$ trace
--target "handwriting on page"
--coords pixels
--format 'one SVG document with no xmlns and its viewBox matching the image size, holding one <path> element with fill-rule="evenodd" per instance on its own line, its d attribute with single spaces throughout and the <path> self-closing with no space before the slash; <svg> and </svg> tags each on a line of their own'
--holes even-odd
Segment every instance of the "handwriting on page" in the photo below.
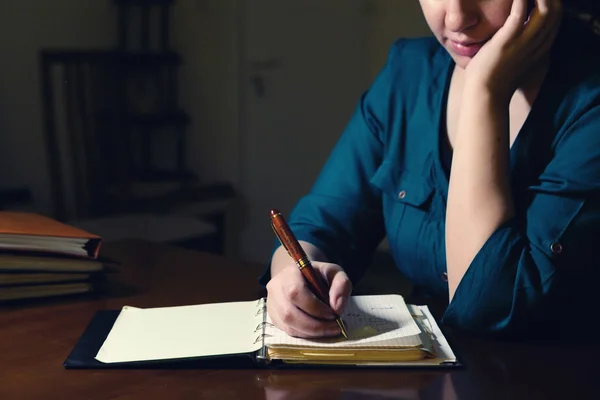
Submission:
<svg viewBox="0 0 600 400">
<path fill-rule="evenodd" d="M 342 317 L 346 323 L 349 334 L 349 339 L 365 339 L 369 337 L 400 329 L 402 321 L 398 319 L 398 315 L 400 315 L 398 306 L 388 305 L 384 306 L 372 304 L 373 298 L 366 299 L 358 298 L 351 298 L 346 307 Z"/>
<path fill-rule="evenodd" d="M 342 317 L 348 329 L 349 338 L 307 339 L 302 339 L 290 337 L 284 332 L 274 327 L 270 328 L 265 339 L 267 345 L 306 346 L 329 347 L 350 347 L 367 346 L 374 347 L 394 345 L 408 345 L 413 342 L 412 338 L 422 332 L 412 317 L 402 297 L 398 295 L 381 295 L 377 296 L 351 296 Z"/>
</svg>

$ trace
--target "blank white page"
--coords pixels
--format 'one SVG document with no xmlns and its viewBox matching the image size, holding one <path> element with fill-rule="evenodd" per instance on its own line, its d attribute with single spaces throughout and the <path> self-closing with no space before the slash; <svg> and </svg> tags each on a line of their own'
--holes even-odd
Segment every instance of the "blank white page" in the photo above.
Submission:
<svg viewBox="0 0 600 400">
<path fill-rule="evenodd" d="M 257 301 L 250 301 L 158 308 L 141 309 L 126 306 L 122 310 L 96 357 L 98 361 L 106 363 L 143 361 L 247 353 L 259 350 L 262 342 L 254 343 L 257 335 L 254 331 L 263 318 L 262 314 L 257 314 Z"/>
<path fill-rule="evenodd" d="M 264 339 L 267 346 L 289 346 L 331 348 L 362 347 L 386 347 L 390 346 L 405 347 L 414 347 L 422 344 L 419 336 L 421 330 L 411 315 L 402 295 L 368 295 L 366 296 L 350 296 L 342 317 L 348 332 L 349 338 L 317 339 L 304 339 L 291 337 L 281 330 L 273 326 L 267 329 L 268 336 Z"/>
</svg>

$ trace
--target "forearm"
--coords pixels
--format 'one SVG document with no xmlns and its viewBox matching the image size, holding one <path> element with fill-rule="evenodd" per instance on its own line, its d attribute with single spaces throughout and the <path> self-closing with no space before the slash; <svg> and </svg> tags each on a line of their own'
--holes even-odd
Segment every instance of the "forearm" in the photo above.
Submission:
<svg viewBox="0 0 600 400">
<path fill-rule="evenodd" d="M 295 267 L 295 263 L 290 256 L 281 245 L 274 253 L 271 262 L 271 276 L 273 277 L 284 269 L 291 266 Z M 300 240 L 299 242 L 303 248 L 308 257 L 312 261 L 317 261 L 326 262 L 328 261 L 322 251 L 318 248 L 312 244 L 308 242 Z"/>
<path fill-rule="evenodd" d="M 457 127 L 457 136 L 455 142 L 448 196 L 446 220 L 446 245 L 449 293 L 451 300 L 461 280 L 475 256 L 496 229 L 514 214 L 510 188 L 510 162 L 509 101 L 500 100 L 483 91 L 466 88 Z"/>
</svg>

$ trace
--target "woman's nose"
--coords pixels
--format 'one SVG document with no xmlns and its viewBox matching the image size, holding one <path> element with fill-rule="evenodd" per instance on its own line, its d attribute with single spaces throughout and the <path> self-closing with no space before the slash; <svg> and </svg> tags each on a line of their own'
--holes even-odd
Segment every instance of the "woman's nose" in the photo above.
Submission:
<svg viewBox="0 0 600 400">
<path fill-rule="evenodd" d="M 449 31 L 456 32 L 464 31 L 474 26 L 478 23 L 479 19 L 477 8 L 477 0 L 447 0 L 445 23 L 446 27 Z"/>
</svg>

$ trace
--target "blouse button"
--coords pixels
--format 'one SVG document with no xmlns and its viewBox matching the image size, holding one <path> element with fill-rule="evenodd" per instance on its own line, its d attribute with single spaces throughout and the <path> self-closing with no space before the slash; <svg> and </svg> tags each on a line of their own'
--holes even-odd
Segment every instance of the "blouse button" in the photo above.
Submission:
<svg viewBox="0 0 600 400">
<path fill-rule="evenodd" d="M 406 196 L 406 192 L 407 191 L 403 190 L 398 193 L 398 199 L 404 199 Z"/>
<path fill-rule="evenodd" d="M 448 276 L 446 272 L 443 272 L 441 275 L 442 279 L 444 282 L 448 282 Z"/>
<path fill-rule="evenodd" d="M 555 242 L 550 245 L 551 252 L 555 254 L 559 254 L 562 253 L 563 249 L 563 247 L 559 242 Z"/>
</svg>

